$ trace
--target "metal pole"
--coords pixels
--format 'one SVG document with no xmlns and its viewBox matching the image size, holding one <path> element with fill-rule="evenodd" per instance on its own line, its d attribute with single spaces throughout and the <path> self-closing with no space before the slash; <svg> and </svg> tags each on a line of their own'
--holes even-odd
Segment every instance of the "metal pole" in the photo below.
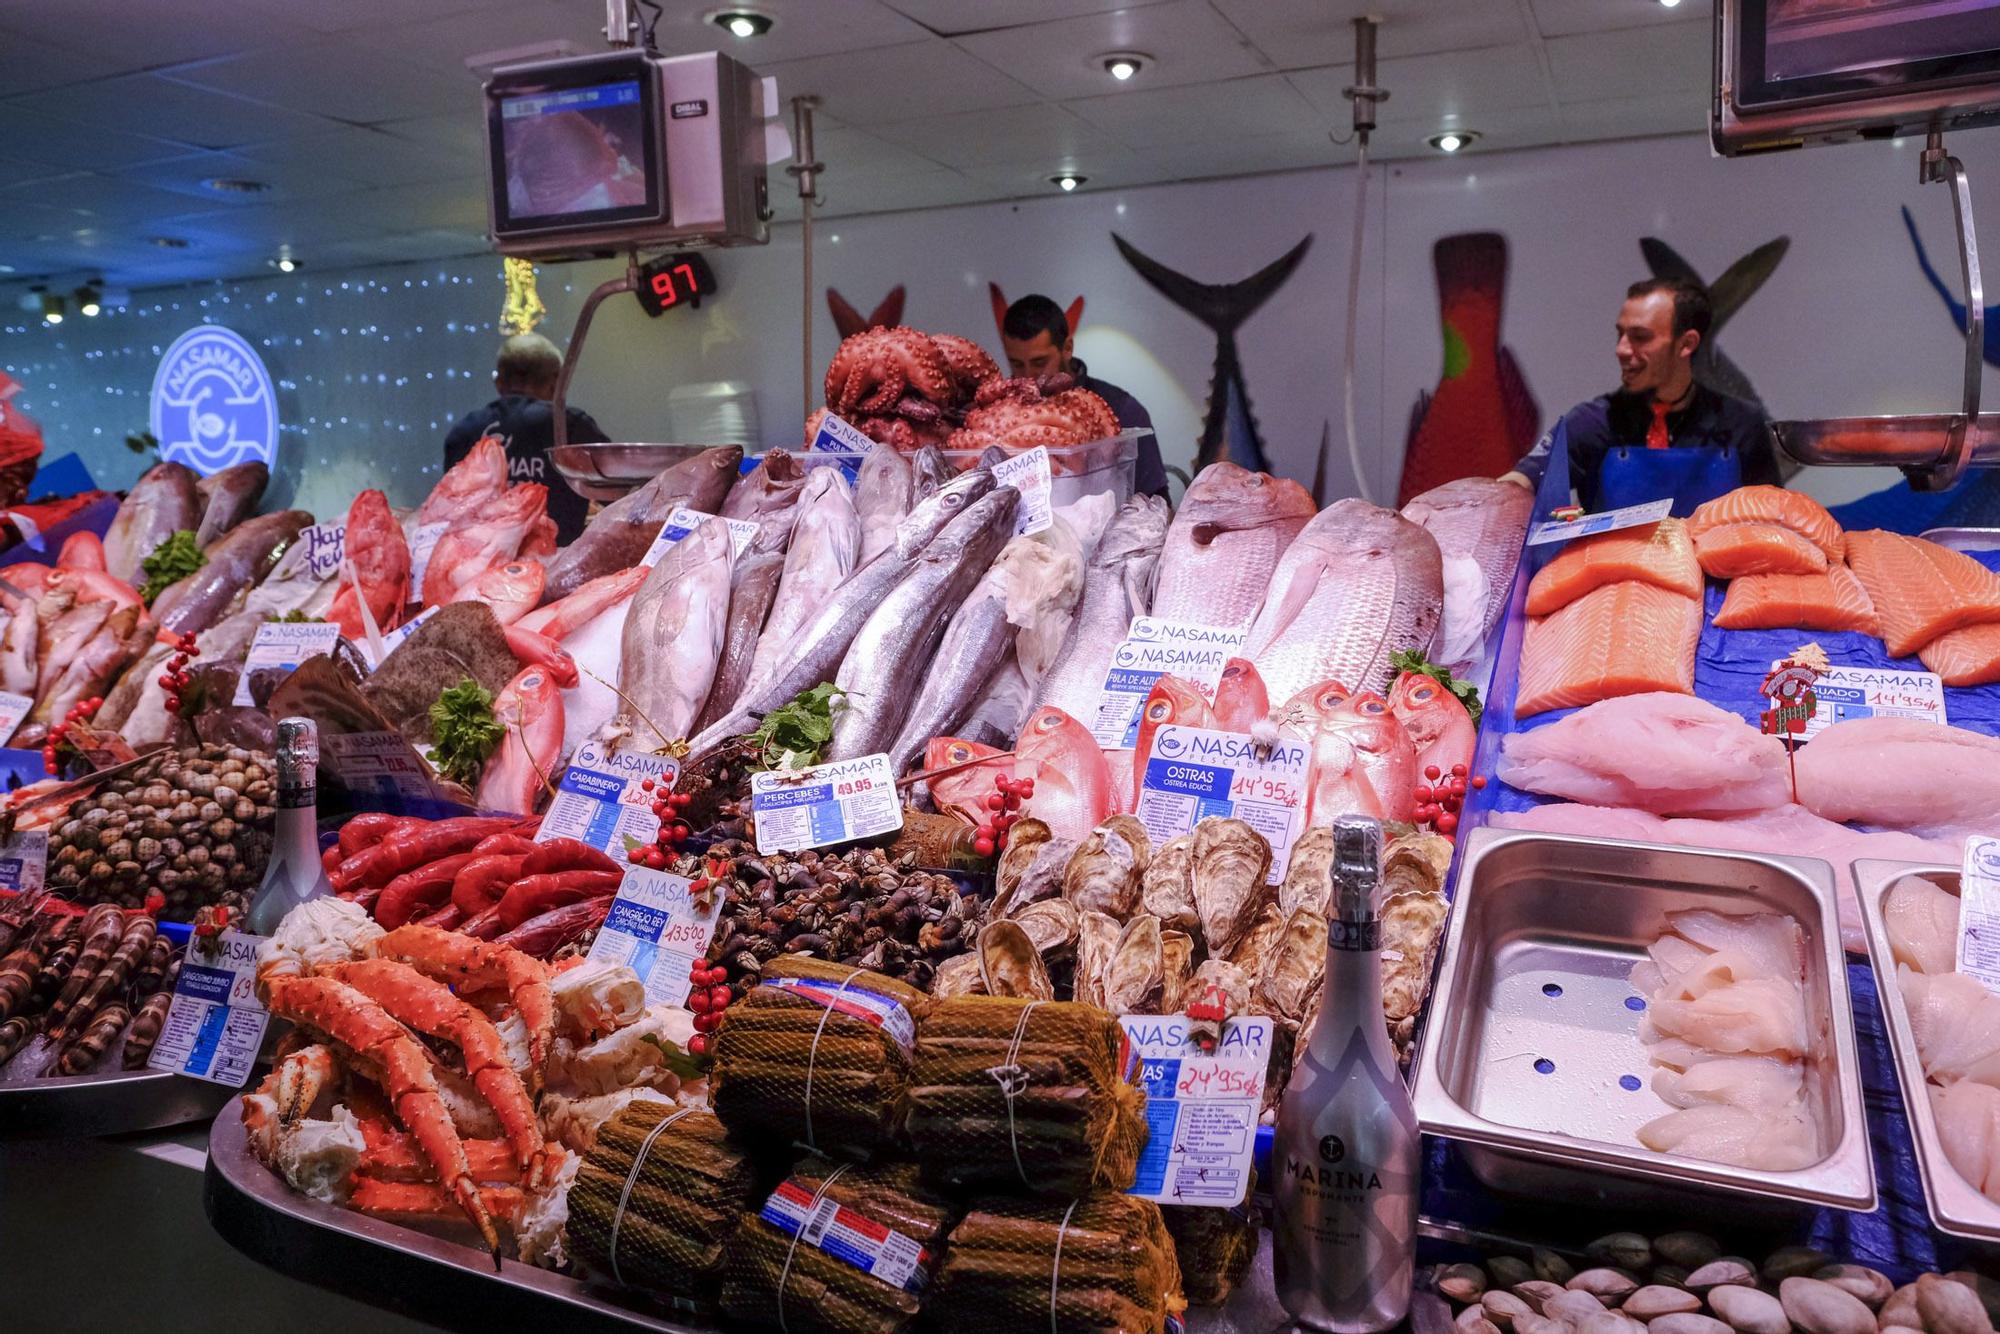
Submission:
<svg viewBox="0 0 2000 1334">
<path fill-rule="evenodd" d="M 637 251 L 629 253 L 625 275 L 603 282 L 587 296 L 580 309 L 566 348 L 551 404 L 555 447 L 560 448 L 568 444 L 567 403 L 568 390 L 596 309 L 608 297 L 619 293 L 636 291 L 639 285 Z"/>
<path fill-rule="evenodd" d="M 824 167 L 815 159 L 813 138 L 813 114 L 820 101 L 816 96 L 802 95 L 791 98 L 794 121 L 793 136 L 795 159 L 785 170 L 797 180 L 802 215 L 802 419 L 813 412 L 814 357 L 813 352 L 814 300 L 812 220 L 814 207 L 818 201 L 817 175 Z"/>
</svg>

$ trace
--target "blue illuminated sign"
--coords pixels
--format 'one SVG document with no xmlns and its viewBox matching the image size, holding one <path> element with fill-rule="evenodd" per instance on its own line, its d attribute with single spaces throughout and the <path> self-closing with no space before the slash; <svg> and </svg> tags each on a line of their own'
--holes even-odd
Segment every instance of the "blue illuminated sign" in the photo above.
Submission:
<svg viewBox="0 0 2000 1334">
<path fill-rule="evenodd" d="M 174 341 L 160 361 L 151 390 L 150 425 L 163 460 L 179 462 L 205 476 L 236 464 L 259 461 L 274 465 L 278 433 L 278 410 L 274 383 L 256 351 L 238 334 L 222 326 L 205 325 L 189 330 Z"/>
</svg>

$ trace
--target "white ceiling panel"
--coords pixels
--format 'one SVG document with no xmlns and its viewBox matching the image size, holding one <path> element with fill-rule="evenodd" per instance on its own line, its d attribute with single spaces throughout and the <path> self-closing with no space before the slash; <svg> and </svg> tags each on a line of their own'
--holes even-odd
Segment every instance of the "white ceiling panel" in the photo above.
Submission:
<svg viewBox="0 0 2000 1334">
<path fill-rule="evenodd" d="M 164 191 L 199 202 L 179 204 L 175 210 L 242 208 L 316 199 L 354 191 L 383 181 L 362 181 L 329 169 L 325 164 L 296 159 L 282 163 L 255 159 L 234 153 L 210 152 L 123 169 L 111 174 L 154 190 Z M 260 192 L 239 194 L 216 190 L 203 183 L 212 179 L 258 181 L 269 188 Z"/>
<path fill-rule="evenodd" d="M 1132 151 L 1122 150 L 1080 155 L 1061 164 L 1060 170 L 1071 171 L 1085 179 L 1077 193 L 1150 183 L 1159 179 L 1159 168 L 1155 160 Z M 1014 163 L 985 163 L 964 169 L 965 176 L 1005 197 L 1056 195 L 1060 190 L 1050 182 L 1051 168 L 1044 159 Z"/>
<path fill-rule="evenodd" d="M 1541 36 L 1553 36 L 1673 23 L 1707 18 L 1711 13 L 1710 0 L 1681 0 L 1672 9 L 1656 0 L 1529 0 L 1535 25 Z"/>
<path fill-rule="evenodd" d="M 308 37 L 311 31 L 288 14 L 306 7 L 307 0 L 286 7 L 285 14 L 250 10 L 238 0 L 0 0 L 0 34 L 21 34 L 51 44 L 88 52 L 97 59 L 96 73 L 101 76 L 207 58 Z"/>
<path fill-rule="evenodd" d="M 474 80 L 439 79 L 429 70 L 353 46 L 342 39 L 329 37 L 297 45 L 268 49 L 178 68 L 161 76 L 182 83 L 264 102 L 311 108 L 318 115 L 355 123 L 370 123 L 458 111 L 473 114 L 480 103 Z M 257 135 L 260 140 L 278 136 Z"/>
<path fill-rule="evenodd" d="M 1352 163 L 1355 148 L 1333 144 L 1324 132 L 1254 135 L 1223 142 L 1186 144 L 1167 149 L 1152 149 L 1148 155 L 1160 167 L 1163 179 L 1197 179 Z"/>
<path fill-rule="evenodd" d="M 475 10 L 486 4 L 486 0 L 312 0 L 309 4 L 296 0 L 247 0 L 247 7 L 261 15 L 271 15 L 322 33 L 342 33 L 367 28 L 384 28 L 408 22 L 413 14 L 434 17 Z"/>
<path fill-rule="evenodd" d="M 436 146 L 422 144 L 376 128 L 342 126 L 323 133 L 249 146 L 236 153 L 248 165 L 241 174 L 290 186 L 296 180 L 292 173 L 308 173 L 325 178 L 330 183 L 346 182 L 351 186 L 383 186 L 437 178 L 444 156 Z M 450 175 L 465 174 L 459 170 L 451 170 Z"/>
<path fill-rule="evenodd" d="M 23 35 L 0 30 L 0 98 L 102 76 L 105 71 L 102 60 L 96 56 L 51 44 Z"/>
<path fill-rule="evenodd" d="M 939 38 L 920 42 L 758 66 L 761 73 L 777 77 L 782 96 L 817 94 L 826 110 L 848 124 L 868 126 L 926 116 L 1022 105 L 1038 100 L 1030 89 Z"/>
<path fill-rule="evenodd" d="M 759 0 L 749 6 L 774 18 L 773 26 L 764 36 L 740 40 L 712 23 L 708 16 L 725 5 L 669 4 L 654 33 L 660 50 L 670 53 L 719 50 L 760 67 L 781 61 L 925 40 L 933 34 L 882 0 Z"/>
<path fill-rule="evenodd" d="M 857 179 L 871 182 L 901 176 L 932 173 L 945 164 L 872 133 L 847 127 L 815 128 L 815 154 L 827 171 L 821 179 Z M 782 175 L 781 168 L 771 176 L 772 193 L 793 190 L 790 177 Z"/>
<path fill-rule="evenodd" d="M 1562 116 L 1552 107 L 1540 107 L 1491 112 L 1481 116 L 1476 122 L 1456 127 L 1477 130 L 1480 139 L 1460 153 L 1470 162 L 1481 153 L 1561 143 L 1569 139 Z M 1383 123 L 1371 140 L 1371 157 L 1380 160 L 1399 158 L 1440 156 L 1426 142 L 1440 127 L 1424 122 Z"/>
<path fill-rule="evenodd" d="M 1504 45 L 1530 37 L 1517 0 L 1211 0 L 1214 6 L 1281 68 L 1299 68 L 1350 62 L 1355 54 L 1352 18 L 1373 15 L 1382 19 L 1377 35 L 1379 54 L 1384 57 Z"/>
<path fill-rule="evenodd" d="M 174 140 L 201 148 L 227 148 L 251 142 L 324 131 L 329 123 L 315 115 L 243 99 L 170 81 L 152 74 L 136 74 L 118 78 L 48 90 L 13 99 L 13 105 L 83 125 Z"/>
<path fill-rule="evenodd" d="M 1106 12 L 1062 21 L 1009 28 L 957 38 L 956 44 L 1047 97 L 1059 99 L 1171 86 L 1257 74 L 1273 65 L 1205 0 L 1171 0 L 1167 3 Z M 1104 71 L 1101 55 L 1119 51 L 1136 51 L 1152 58 L 1136 76 L 1122 85 Z"/>
<path fill-rule="evenodd" d="M 0 142 L 9 156 L 60 170 L 75 170 L 81 167 L 108 169 L 186 155 L 192 146 L 158 137 L 122 133 L 90 127 L 36 113 L 15 104 L 0 102 Z"/>
<path fill-rule="evenodd" d="M 1239 137 L 1326 128 L 1329 119 L 1279 74 L 1216 83 L 1075 100 L 1065 105 L 1130 147 L 1144 150 L 1171 147 L 1179 144 L 1225 142 Z"/>
<path fill-rule="evenodd" d="M 897 10 L 939 34 L 961 34 L 1026 25 L 1115 10 L 1137 8 L 1154 0 L 887 0 Z"/>
<path fill-rule="evenodd" d="M 18 195 L 44 207 L 74 211 L 100 221 L 142 222 L 149 218 L 187 211 L 193 207 L 186 198 L 127 177 L 81 172 L 36 181 L 0 195 L 0 208 L 6 208 Z"/>
<path fill-rule="evenodd" d="M 369 26 L 354 30 L 349 37 L 359 47 L 453 76 L 476 88 L 477 80 L 463 62 L 470 56 L 516 49 L 557 40 L 567 40 L 580 52 L 603 50 L 603 6 L 579 3 L 558 5 L 546 0 L 490 0 L 473 10 L 389 26 Z M 417 0 L 406 0 L 408 14 L 430 14 Z"/>
<path fill-rule="evenodd" d="M 1513 46 L 1380 60 L 1376 83 L 1390 92 L 1390 97 L 1377 105 L 1377 121 L 1441 121 L 1450 116 L 1473 121 L 1483 113 L 1527 107 L 1547 107 L 1552 98 L 1534 46 L 1524 42 Z M 1351 103 L 1342 91 L 1355 83 L 1351 64 L 1288 73 L 1285 77 L 1335 124 L 1351 125 Z"/>
<path fill-rule="evenodd" d="M 1600 139 L 1672 134 L 1698 134 L 1706 132 L 1709 107 L 1705 94 L 1670 94 L 1563 104 L 1561 111 L 1570 139 Z"/>
<path fill-rule="evenodd" d="M 1545 44 L 1558 97 L 1563 102 L 1584 102 L 1684 92 L 1705 98 L 1711 85 L 1710 25 L 1698 22 L 1573 35 L 1549 39 Z"/>
<path fill-rule="evenodd" d="M 886 124 L 875 128 L 875 133 L 935 161 L 964 170 L 983 163 L 1017 164 L 1036 161 L 1045 162 L 1044 175 L 1074 165 L 1072 159 L 1123 152 L 1126 145 L 1061 106 L 1035 104 Z"/>
</svg>

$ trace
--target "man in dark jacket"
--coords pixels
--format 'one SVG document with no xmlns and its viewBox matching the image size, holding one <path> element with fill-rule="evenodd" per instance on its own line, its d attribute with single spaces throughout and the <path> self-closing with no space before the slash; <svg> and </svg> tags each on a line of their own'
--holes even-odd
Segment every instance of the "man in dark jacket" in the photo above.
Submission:
<svg viewBox="0 0 2000 1334">
<path fill-rule="evenodd" d="M 555 444 L 552 400 L 563 357 L 552 342 L 537 333 L 512 336 L 501 343 L 493 379 L 499 396 L 490 403 L 465 415 L 454 425 L 444 441 L 444 461 L 447 468 L 462 460 L 482 436 L 499 437 L 508 456 L 509 480 L 540 482 L 548 487 L 547 512 L 557 527 L 559 541 L 567 545 L 583 531 L 588 503 L 569 487 L 548 461 L 547 451 Z M 610 439 L 588 413 L 567 407 L 569 443 L 602 443 Z"/>
<path fill-rule="evenodd" d="M 1073 335 L 1063 311 L 1051 298 L 1033 293 L 1010 304 L 1002 320 L 1002 344 L 1011 375 L 1018 377 L 1065 372 L 1076 378 L 1080 385 L 1106 401 L 1121 429 L 1152 428 L 1148 411 L 1124 389 L 1090 376 L 1085 364 L 1073 354 Z M 1156 438 L 1149 435 L 1138 442 L 1135 476 L 1136 492 L 1167 497 L 1168 481 Z"/>
</svg>

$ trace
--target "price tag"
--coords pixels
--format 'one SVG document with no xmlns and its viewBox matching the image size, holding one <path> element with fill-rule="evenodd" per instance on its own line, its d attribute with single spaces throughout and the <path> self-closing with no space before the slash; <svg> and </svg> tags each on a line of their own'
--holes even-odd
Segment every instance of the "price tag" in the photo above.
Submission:
<svg viewBox="0 0 2000 1334">
<path fill-rule="evenodd" d="M 1205 1054 L 1191 1040 L 1186 1016 L 1123 1016 L 1118 1020 L 1141 1064 L 1150 1134 L 1130 1193 L 1166 1204 L 1228 1208 L 1241 1204 L 1246 1197 L 1273 1031 L 1271 1019 L 1251 1016 L 1226 1021 L 1214 1052 Z"/>
<path fill-rule="evenodd" d="M 337 574 L 345 553 L 344 541 L 345 523 L 311 525 L 302 530 L 295 548 L 304 553 L 302 558 L 315 579 L 325 580 Z"/>
<path fill-rule="evenodd" d="M 1046 530 L 1052 521 L 1052 477 L 1047 447 L 1039 446 L 999 461 L 992 469 L 998 485 L 1012 486 L 1021 493 L 1015 520 L 1015 535 L 1029 535 Z"/>
<path fill-rule="evenodd" d="M 1248 627 L 1219 627 L 1138 616 L 1133 619 L 1126 638 L 1115 650 L 1103 684 L 1099 708 L 1090 728 L 1102 748 L 1129 749 L 1136 745 L 1139 716 L 1146 697 L 1159 677 L 1168 673 L 1189 681 L 1212 704 L 1223 667 L 1247 639 Z"/>
<path fill-rule="evenodd" d="M 625 751 L 608 756 L 599 742 L 586 739 L 572 757 L 534 839 L 539 842 L 562 837 L 582 841 L 621 860 L 633 847 L 655 843 L 660 822 L 650 808 L 657 794 L 671 790 L 679 769 L 673 757 Z M 650 793 L 640 786 L 645 779 L 654 779 L 656 791 Z"/>
<path fill-rule="evenodd" d="M 821 1198 L 816 1206 L 812 1191 L 789 1179 L 778 1186 L 763 1204 L 759 1217 L 773 1227 L 896 1288 L 912 1293 L 921 1292 L 932 1257 L 916 1240 L 844 1206 L 831 1198 Z"/>
<path fill-rule="evenodd" d="M 764 771 L 752 776 L 752 797 L 758 852 L 765 855 L 781 851 L 797 851 L 866 838 L 900 828 L 904 818 L 887 755 L 879 753 L 794 771 Z"/>
<path fill-rule="evenodd" d="M 10 739 L 33 706 L 34 700 L 29 697 L 8 692 L 0 692 L 0 746 Z"/>
<path fill-rule="evenodd" d="M 1169 724 L 1156 731 L 1143 775 L 1136 813 L 1155 846 L 1191 830 L 1202 819 L 1212 816 L 1240 818 L 1265 838 L 1274 850 L 1267 881 L 1280 882 L 1289 863 L 1290 848 L 1303 827 L 1309 756 L 1307 746 L 1284 737 L 1260 759 L 1255 743 L 1249 735 Z"/>
<path fill-rule="evenodd" d="M 2000 838 L 1976 836 L 1968 838 L 1964 849 L 1960 887 L 1956 960 L 1957 971 L 1976 977 L 1989 991 L 2000 995 Z"/>
<path fill-rule="evenodd" d="M 1835 723 L 1871 716 L 1895 716 L 1944 725 L 1946 717 L 1941 679 L 1933 672 L 1834 665 L 1819 675 L 1811 687 L 1816 701 L 1815 713 L 1798 739 L 1806 742 Z"/>
<path fill-rule="evenodd" d="M 238 674 L 233 703 L 241 708 L 255 706 L 249 687 L 252 671 L 265 668 L 283 668 L 289 672 L 311 658 L 332 653 L 341 636 L 340 627 L 329 622 L 289 623 L 269 621 L 259 627 Z"/>
<path fill-rule="evenodd" d="M 399 732 L 374 733 L 322 734 L 322 743 L 331 758 L 335 773 L 350 792 L 370 792 L 388 796 L 413 797 L 436 801 L 447 800 L 429 765 Z"/>
<path fill-rule="evenodd" d="M 1547 520 L 1533 526 L 1526 540 L 1527 546 L 1564 542 L 1577 538 L 1659 521 L 1668 517 L 1672 506 L 1671 497 L 1567 520 L 1557 519 Z"/>
<path fill-rule="evenodd" d="M 258 951 L 266 938 L 226 929 L 219 937 L 219 950 L 211 955 L 200 954 L 192 944 L 183 960 L 170 1009 L 147 1066 L 151 1069 L 177 1073 L 235 1088 L 246 1084 L 256 1064 L 269 1016 L 256 997 L 254 985 Z"/>
<path fill-rule="evenodd" d="M 33 893 L 45 888 L 48 836 L 46 830 L 16 831 L 0 842 L 0 891 L 13 891 L 19 893 Z"/>
<path fill-rule="evenodd" d="M 721 894 L 712 895 L 705 909 L 690 897 L 691 879 L 640 867 L 628 869 L 588 955 L 589 959 L 628 966 L 642 979 L 649 1002 L 680 1007 L 690 992 L 690 972 L 694 961 L 706 953 L 721 906 Z"/>
<path fill-rule="evenodd" d="M 876 442 L 850 423 L 828 411 L 823 417 L 807 452 L 824 456 L 823 461 L 839 466 L 846 475 L 850 485 L 857 483 L 863 461 L 876 447 Z M 808 466 L 815 462 L 808 456 Z"/>
<path fill-rule="evenodd" d="M 683 507 L 676 507 L 671 513 L 641 563 L 649 568 L 655 566 L 673 546 L 688 536 L 700 525 L 718 517 Z M 760 527 L 757 523 L 745 520 L 723 519 L 730 532 L 733 558 L 739 558 Z"/>
<path fill-rule="evenodd" d="M 421 589 L 431 557 L 439 541 L 451 525 L 447 522 L 437 522 L 419 526 L 410 542 L 411 562 L 410 587 L 413 593 Z"/>
</svg>

